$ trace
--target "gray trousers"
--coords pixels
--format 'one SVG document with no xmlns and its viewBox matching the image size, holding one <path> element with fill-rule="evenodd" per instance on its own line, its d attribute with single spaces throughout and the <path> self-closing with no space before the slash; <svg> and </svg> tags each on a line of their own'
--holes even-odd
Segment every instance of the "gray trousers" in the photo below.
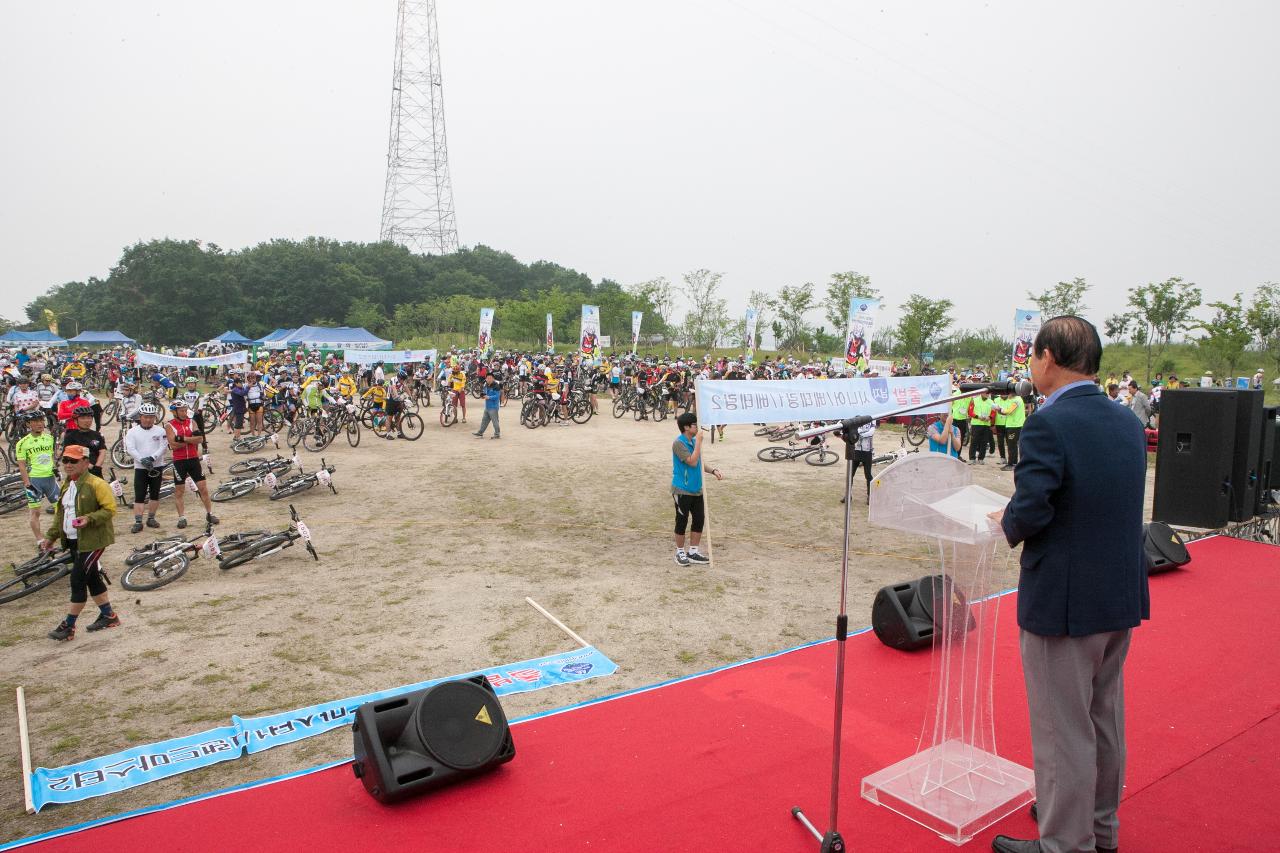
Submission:
<svg viewBox="0 0 1280 853">
<path fill-rule="evenodd" d="M 499 415 L 499 411 L 486 408 L 483 413 L 482 421 L 478 431 L 479 434 L 483 434 L 490 423 L 492 423 L 494 430 L 494 436 L 500 435 Z"/>
<path fill-rule="evenodd" d="M 1021 631 L 1020 644 L 1030 714 L 1040 842 L 1043 853 L 1071 853 L 1118 847 L 1118 807 L 1123 787 L 1126 755 L 1124 727 L 1123 668 L 1130 642 L 1131 629 L 1078 637 L 1049 637 Z"/>
</svg>

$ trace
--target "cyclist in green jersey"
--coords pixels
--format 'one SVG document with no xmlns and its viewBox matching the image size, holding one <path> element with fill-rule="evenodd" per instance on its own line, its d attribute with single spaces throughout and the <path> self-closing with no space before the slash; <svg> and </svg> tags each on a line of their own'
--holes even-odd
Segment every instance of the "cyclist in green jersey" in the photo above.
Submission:
<svg viewBox="0 0 1280 853">
<path fill-rule="evenodd" d="M 37 541 L 43 538 L 39 520 L 41 497 L 47 499 L 51 508 L 56 505 L 59 495 L 59 488 L 55 475 L 54 449 L 55 445 L 53 435 L 47 431 L 43 410 L 35 409 L 24 414 L 29 432 L 18 441 L 15 450 L 15 456 L 27 495 L 31 529 Z"/>
</svg>

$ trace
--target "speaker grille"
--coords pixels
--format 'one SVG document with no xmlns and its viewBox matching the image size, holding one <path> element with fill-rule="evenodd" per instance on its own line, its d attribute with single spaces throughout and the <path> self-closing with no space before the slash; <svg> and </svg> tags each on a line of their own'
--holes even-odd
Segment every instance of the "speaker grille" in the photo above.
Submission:
<svg viewBox="0 0 1280 853">
<path fill-rule="evenodd" d="M 507 731 L 506 720 L 500 705 L 492 694 L 468 681 L 453 681 L 430 688 L 419 703 L 416 722 L 422 742 L 441 763 L 459 770 L 476 769 L 494 760 L 500 753 Z"/>
</svg>

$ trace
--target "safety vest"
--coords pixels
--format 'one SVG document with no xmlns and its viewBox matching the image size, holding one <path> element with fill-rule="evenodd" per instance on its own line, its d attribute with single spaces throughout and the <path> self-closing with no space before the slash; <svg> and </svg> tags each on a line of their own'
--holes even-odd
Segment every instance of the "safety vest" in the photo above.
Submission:
<svg viewBox="0 0 1280 853">
<path fill-rule="evenodd" d="M 673 475 L 672 486 L 681 491 L 693 494 L 700 494 L 702 490 L 702 466 L 700 461 L 694 464 L 685 464 L 673 450 L 672 454 L 673 468 Z M 688 448 L 690 455 L 695 451 L 695 441 L 682 434 L 676 439 Z"/>
<path fill-rule="evenodd" d="M 1026 418 L 1026 411 L 1024 402 L 1021 397 L 1015 396 L 1007 402 L 1014 406 L 1005 417 L 1005 425 L 1007 429 L 1020 428 L 1025 424 Z M 1004 408 L 1008 409 L 1007 403 Z"/>
<path fill-rule="evenodd" d="M 993 406 L 992 400 L 979 397 L 972 400 L 973 412 L 973 417 L 975 424 L 982 425 L 990 425 L 990 417 Z"/>
<path fill-rule="evenodd" d="M 953 421 L 967 421 L 969 417 L 968 413 L 969 399 L 964 399 L 953 401 L 951 408 Z"/>
</svg>

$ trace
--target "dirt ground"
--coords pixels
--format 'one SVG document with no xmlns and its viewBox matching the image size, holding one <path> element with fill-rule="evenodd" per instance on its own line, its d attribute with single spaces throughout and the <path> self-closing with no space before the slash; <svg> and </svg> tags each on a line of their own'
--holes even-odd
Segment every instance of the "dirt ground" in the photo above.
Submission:
<svg viewBox="0 0 1280 853">
<path fill-rule="evenodd" d="M 150 593 L 130 593 L 118 586 L 118 569 L 127 550 L 152 534 L 128 534 L 129 510 L 117 515 L 117 542 L 105 556 L 123 626 L 58 644 L 44 637 L 65 612 L 66 581 L 0 608 L 0 842 L 349 757 L 352 739 L 347 728 L 126 791 L 28 816 L 23 813 L 14 688 L 26 687 L 34 765 L 54 767 L 226 724 L 231 717 L 267 714 L 571 649 L 576 645 L 524 601 L 532 597 L 620 665 L 613 676 L 507 697 L 502 702 L 511 719 L 704 670 L 832 635 L 837 604 L 843 463 L 820 469 L 800 462 L 762 463 L 755 456 L 765 443 L 746 426 L 728 427 L 726 441 L 707 445 L 708 457 L 726 476 L 708 486 L 709 532 L 715 562 L 708 568 L 679 568 L 671 556 L 670 446 L 677 432 L 672 420 L 657 424 L 609 417 L 606 401 L 589 424 L 524 429 L 514 406 L 504 409 L 501 441 L 473 438 L 481 403 L 472 400 L 471 424 L 442 429 L 430 408 L 420 441 L 377 441 L 367 431 L 357 449 L 341 440 L 319 456 L 301 451 L 304 467 L 313 468 L 322 456 L 335 466 L 336 497 L 319 487 L 293 499 L 313 533 L 321 561 L 314 564 L 299 547 L 227 572 L 202 559 L 172 585 Z M 927 541 L 866 525 L 862 497 L 857 495 L 848 603 L 851 626 L 868 625 L 873 596 L 885 585 L 933 572 Z M 221 532 L 288 525 L 287 507 L 258 493 L 218 506 Z M 33 551 L 22 512 L 0 518 L 0 557 L 5 565 Z M 974 469 L 976 482 L 1007 495 L 1013 478 L 991 463 Z M 213 483 L 221 481 L 234 457 L 222 435 L 213 440 Z M 171 498 L 161 502 L 159 535 L 172 535 L 176 516 Z M 899 447 L 901 435 L 890 427 L 877 433 L 877 452 Z M 1016 583 L 1016 560 L 1001 566 L 1000 587 Z"/>
</svg>

